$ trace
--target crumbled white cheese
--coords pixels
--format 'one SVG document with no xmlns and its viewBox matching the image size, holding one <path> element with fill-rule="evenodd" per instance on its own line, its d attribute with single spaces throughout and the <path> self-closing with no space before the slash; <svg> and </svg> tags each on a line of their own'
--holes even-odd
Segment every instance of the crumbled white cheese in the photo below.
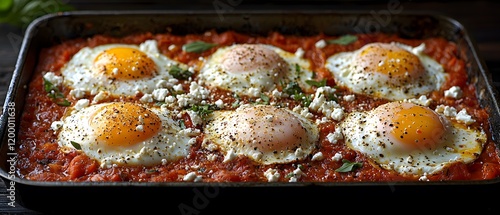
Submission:
<svg viewBox="0 0 500 215">
<path fill-rule="evenodd" d="M 448 98 L 452 98 L 457 99 L 461 98 L 463 93 L 460 87 L 456 86 L 454 86 L 444 92 L 444 96 Z"/>
<path fill-rule="evenodd" d="M 423 173 L 425 174 L 418 178 L 420 179 L 417 180 L 422 181 L 429 181 L 429 180 L 426 173 Z"/>
<path fill-rule="evenodd" d="M 176 84 L 178 85 L 174 85 L 173 88 L 174 91 L 177 92 L 183 91 L 183 87 L 182 84 Z"/>
<path fill-rule="evenodd" d="M 225 108 L 223 107 L 225 106 L 223 101 L 220 99 L 216 101 L 215 104 L 219 109 Z"/>
<path fill-rule="evenodd" d="M 322 152 L 318 152 L 314 154 L 311 160 L 314 161 L 319 161 L 324 159 L 323 153 Z"/>
<path fill-rule="evenodd" d="M 331 158 L 333 162 L 334 161 L 340 161 L 342 158 L 342 154 L 338 152 Z"/>
<path fill-rule="evenodd" d="M 233 149 L 229 149 L 231 150 L 228 150 L 224 158 L 223 162 L 227 162 L 232 160 L 236 158 L 238 156 L 234 153 Z"/>
<path fill-rule="evenodd" d="M 191 82 L 190 86 L 190 90 L 188 95 L 193 98 L 197 100 L 201 100 L 209 98 L 210 94 L 210 91 L 199 84 L 195 82 Z"/>
<path fill-rule="evenodd" d="M 260 96 L 260 90 L 259 88 L 251 87 L 250 88 L 249 87 L 247 91 L 248 93 L 248 94 L 254 97 L 256 97 Z"/>
<path fill-rule="evenodd" d="M 280 90 L 274 89 L 271 93 L 273 97 L 277 98 L 281 98 L 282 96 L 282 92 L 278 91 Z"/>
<path fill-rule="evenodd" d="M 340 127 L 336 127 L 334 132 L 333 133 L 329 133 L 326 137 L 329 142 L 333 144 L 336 144 L 338 140 L 343 139 L 343 135 L 341 131 L 341 128 Z"/>
<path fill-rule="evenodd" d="M 267 178 L 268 182 L 277 182 L 279 179 L 281 175 L 280 174 L 276 169 L 275 169 L 270 168 L 268 169 L 264 172 L 264 176 Z"/>
<path fill-rule="evenodd" d="M 407 99 L 402 100 L 405 102 L 409 102 L 412 103 L 417 104 L 428 107 L 431 104 L 432 100 L 433 99 L 428 99 L 427 96 L 423 95 L 422 95 L 417 99 L 413 98 Z"/>
<path fill-rule="evenodd" d="M 165 102 L 169 104 L 175 103 L 176 102 L 176 98 L 173 96 L 169 96 L 165 97 Z"/>
<path fill-rule="evenodd" d="M 86 93 L 84 89 L 72 89 L 69 93 L 69 95 L 73 97 L 74 98 L 79 99 L 84 97 Z"/>
<path fill-rule="evenodd" d="M 469 125 L 475 122 L 475 120 L 467 113 L 466 109 L 462 109 L 461 111 L 457 113 L 455 119 L 460 122 L 465 123 L 463 124 Z"/>
<path fill-rule="evenodd" d="M 187 181 L 200 182 L 202 179 L 202 177 L 197 175 L 196 174 L 195 172 L 191 172 L 187 174 L 183 177 L 183 181 Z"/>
<path fill-rule="evenodd" d="M 144 131 L 144 125 L 137 125 L 136 127 L 136 131 Z"/>
<path fill-rule="evenodd" d="M 323 40 L 320 40 L 315 43 L 315 47 L 317 48 L 321 48 L 319 49 L 326 47 L 327 44 L 325 40 L 321 39 Z"/>
<path fill-rule="evenodd" d="M 92 103 L 93 104 L 95 104 L 107 98 L 108 97 L 107 93 L 103 91 L 99 91 L 99 93 L 93 98 Z"/>
<path fill-rule="evenodd" d="M 144 52 L 149 53 L 159 53 L 157 41 L 152 39 L 151 40 L 147 40 L 140 44 L 139 49 Z"/>
<path fill-rule="evenodd" d="M 438 105 L 435 110 L 437 113 L 441 113 L 448 117 L 455 118 L 455 120 L 456 120 L 467 125 L 469 125 L 475 122 L 475 120 L 467 113 L 466 109 L 463 109 L 459 112 L 453 107 L 442 105 Z"/>
<path fill-rule="evenodd" d="M 154 101 L 152 94 L 144 94 L 139 100 L 144 103 L 149 103 Z"/>
<path fill-rule="evenodd" d="M 198 135 L 202 132 L 198 129 L 194 128 L 188 128 L 184 129 L 180 131 L 179 130 L 179 134 L 184 135 L 191 137 L 193 137 Z"/>
<path fill-rule="evenodd" d="M 186 111 L 190 117 L 191 121 L 195 126 L 203 124 L 203 120 L 202 119 L 196 112 L 191 110 L 188 110 Z"/>
<path fill-rule="evenodd" d="M 77 101 L 74 107 L 76 110 L 80 110 L 84 108 L 89 106 L 90 102 L 88 99 L 81 99 Z"/>
<path fill-rule="evenodd" d="M 448 117 L 455 117 L 457 114 L 457 110 L 453 107 L 448 106 L 444 105 L 438 105 L 435 110 L 437 113 L 441 113 Z"/>
<path fill-rule="evenodd" d="M 43 78 L 49 82 L 56 87 L 61 85 L 63 81 L 63 78 L 60 76 L 55 75 L 55 73 L 53 72 L 48 72 L 44 74 Z"/>
<path fill-rule="evenodd" d="M 301 177 L 306 175 L 300 168 L 301 165 L 299 165 L 291 174 L 292 176 L 289 181 L 290 182 L 297 182 Z"/>
<path fill-rule="evenodd" d="M 334 108 L 330 116 L 330 118 L 337 121 L 341 121 L 342 120 L 344 116 L 344 112 L 342 108 Z"/>
<path fill-rule="evenodd" d="M 168 89 L 162 88 L 158 89 L 154 89 L 152 93 L 152 96 L 154 100 L 159 101 L 164 101 L 167 96 L 169 92 Z"/>
<path fill-rule="evenodd" d="M 53 123 L 52 121 L 51 128 L 53 131 L 54 129 L 54 133 L 63 127 L 64 123 L 63 121 L 54 121 Z"/>
<path fill-rule="evenodd" d="M 355 100 L 355 95 L 353 94 L 351 95 L 344 95 L 343 98 L 344 101 L 350 102 Z"/>
<path fill-rule="evenodd" d="M 300 47 L 296 50 L 295 55 L 297 58 L 302 58 L 304 56 L 305 52 L 302 48 L 301 49 Z"/>
</svg>

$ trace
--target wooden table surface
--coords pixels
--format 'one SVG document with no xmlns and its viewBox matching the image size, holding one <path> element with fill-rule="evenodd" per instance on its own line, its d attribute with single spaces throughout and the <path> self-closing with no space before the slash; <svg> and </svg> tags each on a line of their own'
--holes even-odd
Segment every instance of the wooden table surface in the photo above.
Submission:
<svg viewBox="0 0 500 215">
<path fill-rule="evenodd" d="M 485 62 L 497 89 L 500 85 L 500 3 L 492 1 L 446 1 L 442 2 L 426 1 L 408 1 L 400 0 L 404 10 L 411 11 L 436 11 L 453 18 L 462 23 L 468 31 L 469 35 L 475 40 L 478 47 L 479 54 Z M 194 1 L 187 5 L 178 0 L 167 4 L 157 0 L 135 1 L 131 0 L 123 1 L 112 0 L 105 3 L 97 0 L 72 0 L 66 1 L 78 10 L 158 10 L 167 9 L 190 10 L 197 9 L 214 10 L 213 1 Z M 234 7 L 235 10 L 242 9 L 311 9 L 318 8 L 340 10 L 369 10 L 378 11 L 387 8 L 387 3 L 394 0 L 377 1 L 369 3 L 365 1 L 308 1 L 307 4 L 298 1 L 294 2 L 284 1 L 267 1 L 263 3 L 252 1 L 252 4 L 244 0 L 239 5 Z M 0 23 L 0 105 L 3 106 L 6 93 L 15 64 L 23 36 L 23 29 L 6 25 Z M 25 208 L 17 204 L 13 207 L 8 206 L 7 191 L 4 183 L 0 179 L 0 214 L 42 214 Z"/>
</svg>

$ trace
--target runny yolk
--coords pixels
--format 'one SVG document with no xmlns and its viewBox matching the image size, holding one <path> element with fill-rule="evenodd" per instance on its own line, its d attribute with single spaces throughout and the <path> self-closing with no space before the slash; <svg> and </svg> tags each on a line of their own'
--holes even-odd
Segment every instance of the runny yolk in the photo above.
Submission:
<svg viewBox="0 0 500 215">
<path fill-rule="evenodd" d="M 132 48 L 128 47 L 114 47 L 106 50 L 102 52 L 95 58 L 94 63 L 94 67 L 100 72 L 113 79 L 126 80 L 138 79 L 153 76 L 156 72 L 156 65 L 154 61 L 150 58 L 143 52 L 137 49 Z"/>
<path fill-rule="evenodd" d="M 404 105 L 392 107 L 392 109 L 388 111 L 388 124 L 385 126 L 389 126 L 390 134 L 397 142 L 403 144 L 406 148 L 413 149 L 435 149 L 440 142 L 445 132 L 445 127 L 440 118 L 436 113 L 429 108 L 408 103 L 402 104 Z"/>
<path fill-rule="evenodd" d="M 117 102 L 99 108 L 91 117 L 90 125 L 98 136 L 97 139 L 100 143 L 104 143 L 110 146 L 129 146 L 137 144 L 154 136 L 161 128 L 161 121 L 157 114 L 146 108 L 132 103 Z"/>
<path fill-rule="evenodd" d="M 399 80 L 409 78 L 416 78 L 422 75 L 425 71 L 425 69 L 416 55 L 402 48 L 392 44 L 374 43 L 365 46 L 359 54 L 359 63 L 361 61 L 362 69 L 368 72 L 381 74 L 386 76 L 391 79 Z"/>
</svg>

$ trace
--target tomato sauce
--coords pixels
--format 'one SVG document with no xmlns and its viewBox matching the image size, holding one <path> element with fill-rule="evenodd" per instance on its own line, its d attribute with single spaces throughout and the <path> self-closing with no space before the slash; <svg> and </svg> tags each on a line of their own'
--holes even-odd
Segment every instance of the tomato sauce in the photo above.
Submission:
<svg viewBox="0 0 500 215">
<path fill-rule="evenodd" d="M 160 52 L 170 58 L 189 65 L 200 65 L 200 57 L 206 58 L 218 48 L 236 43 L 263 43 L 273 45 L 293 53 L 299 47 L 305 51 L 304 57 L 309 59 L 318 79 L 327 79 L 328 86 L 336 86 L 331 74 L 323 65 L 328 57 L 336 53 L 358 49 L 369 42 L 400 42 L 413 46 L 426 43 L 425 53 L 441 63 L 450 77 L 441 89 L 428 95 L 433 101 L 429 108 L 434 109 L 439 103 L 459 108 L 466 108 L 468 113 L 477 121 L 470 126 L 483 129 L 488 135 L 488 140 L 482 153 L 477 160 L 470 164 L 455 164 L 443 172 L 426 176 L 430 180 L 482 180 L 500 177 L 500 161 L 497 148 L 489 132 L 488 113 L 478 105 L 475 86 L 468 83 L 465 61 L 459 57 L 456 45 L 442 38 L 432 38 L 417 40 L 401 38 L 395 35 L 381 34 L 358 34 L 358 40 L 348 45 L 330 45 L 320 49 L 314 47 L 317 40 L 335 38 L 322 34 L 311 36 L 286 35 L 275 32 L 265 35 L 248 35 L 232 31 L 218 32 L 214 30 L 200 34 L 178 35 L 169 33 L 157 34 L 147 33 L 118 38 L 100 35 L 89 38 L 70 40 L 41 51 L 38 65 L 30 83 L 20 126 L 17 168 L 19 176 L 26 179 L 40 181 L 127 181 L 160 182 L 183 181 L 183 176 L 192 171 L 203 178 L 203 182 L 240 182 L 267 181 L 264 173 L 269 167 L 278 170 L 281 175 L 280 181 L 289 181 L 288 175 L 300 166 L 305 174 L 298 181 L 317 182 L 352 182 L 417 181 L 418 176 L 403 176 L 379 167 L 362 154 L 348 148 L 341 139 L 336 145 L 331 143 L 324 137 L 335 130 L 336 123 L 332 122 L 320 124 L 320 141 L 316 152 L 321 151 L 325 158 L 331 158 L 338 152 L 342 154 L 344 159 L 363 163 L 362 168 L 349 172 L 335 172 L 343 163 L 326 159 L 315 161 L 311 160 L 312 155 L 302 161 L 286 164 L 261 165 L 243 156 L 238 157 L 230 162 L 223 162 L 224 154 L 218 151 L 210 152 L 202 146 L 203 135 L 198 136 L 197 141 L 191 149 L 188 157 L 177 161 L 151 167 L 135 166 L 117 166 L 109 168 L 100 168 L 98 162 L 77 150 L 62 153 L 57 142 L 57 135 L 51 128 L 51 123 L 62 118 L 67 107 L 57 105 L 48 97 L 43 85 L 42 72 L 50 70 L 60 76 L 60 69 L 82 48 L 87 46 L 91 47 L 111 43 L 138 44 L 150 39 L 157 39 Z M 373 108 L 388 101 L 357 95 L 353 102 L 339 101 L 347 113 L 362 104 L 367 109 Z M 186 42 L 201 40 L 219 45 L 199 54 L 183 52 L 181 47 Z M 459 86 L 463 91 L 463 97 L 457 100 L 445 98 L 442 93 L 452 86 Z M 231 93 L 221 90 L 212 90 L 214 100 L 223 99 L 225 103 L 231 103 L 235 101 Z M 338 88 L 338 95 L 351 94 L 348 89 Z M 184 115 L 185 126 L 193 127 L 188 115 Z M 208 160 L 206 153 L 214 153 L 218 155 L 215 160 Z M 139 99 L 140 94 L 135 98 L 111 98 L 116 101 Z M 292 107 L 296 104 L 294 100 L 285 99 Z M 67 95 L 68 100 L 74 105 L 76 101 Z M 69 89 L 62 88 L 63 94 L 68 95 Z M 250 98 L 240 98 L 248 102 Z"/>
</svg>

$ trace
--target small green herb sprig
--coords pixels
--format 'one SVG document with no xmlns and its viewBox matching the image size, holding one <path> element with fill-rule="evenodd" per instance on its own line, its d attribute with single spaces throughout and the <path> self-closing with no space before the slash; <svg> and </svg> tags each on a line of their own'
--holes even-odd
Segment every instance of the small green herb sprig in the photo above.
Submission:
<svg viewBox="0 0 500 215">
<path fill-rule="evenodd" d="M 202 41 L 196 41 L 189 43 L 185 44 L 182 46 L 182 50 L 186 52 L 199 53 L 201 53 L 210 49 L 213 47 L 217 46 L 217 44 L 204 42 Z"/>
<path fill-rule="evenodd" d="M 354 35 L 345 35 L 335 39 L 325 41 L 328 43 L 326 44 L 335 44 L 344 45 L 348 45 L 352 43 L 353 43 L 358 40 L 358 37 Z"/>
<path fill-rule="evenodd" d="M 362 167 L 363 165 L 363 163 L 357 162 L 352 162 L 346 159 L 343 159 L 342 162 L 343 162 L 342 166 L 335 170 L 337 172 L 348 172 L 353 171 L 357 169 Z"/>
<path fill-rule="evenodd" d="M 49 81 L 47 79 L 43 78 L 44 84 L 44 89 L 47 93 L 47 96 L 52 99 L 55 103 L 61 106 L 70 106 L 71 104 L 65 97 L 63 93 L 61 92 L 59 88 L 58 88 Z"/>
</svg>

